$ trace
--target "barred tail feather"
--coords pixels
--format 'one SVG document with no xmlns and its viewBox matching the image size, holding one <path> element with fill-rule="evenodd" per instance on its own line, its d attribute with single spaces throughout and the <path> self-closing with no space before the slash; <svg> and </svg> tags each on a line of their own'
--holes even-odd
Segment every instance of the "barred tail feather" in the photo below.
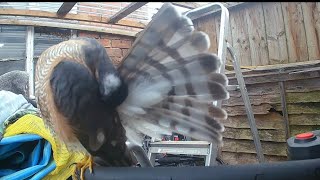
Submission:
<svg viewBox="0 0 320 180">
<path fill-rule="evenodd" d="M 225 119 L 227 116 L 226 112 L 222 109 L 213 105 L 214 101 L 230 98 L 226 87 L 228 80 L 226 76 L 217 72 L 222 63 L 216 55 L 208 52 L 210 45 L 210 41 L 208 35 L 202 32 L 194 30 L 192 21 L 187 17 L 182 15 L 169 3 L 165 3 L 142 33 L 134 43 L 132 49 L 124 60 L 122 65 L 118 68 L 119 72 L 128 84 L 129 91 L 128 98 L 117 108 L 123 117 L 124 126 L 127 130 L 127 136 L 135 141 L 143 134 L 155 137 L 159 137 L 159 135 L 175 132 L 201 140 L 205 140 L 218 143 L 222 143 L 222 134 L 224 127 L 217 119 Z"/>
</svg>

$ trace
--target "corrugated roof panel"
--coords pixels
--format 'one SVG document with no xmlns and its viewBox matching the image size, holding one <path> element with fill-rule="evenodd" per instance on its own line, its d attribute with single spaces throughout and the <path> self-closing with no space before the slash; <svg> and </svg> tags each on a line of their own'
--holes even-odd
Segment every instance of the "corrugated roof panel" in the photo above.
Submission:
<svg viewBox="0 0 320 180">
<path fill-rule="evenodd" d="M 10 26 L 0 25 L 0 60 L 14 59 L 15 60 L 25 59 L 25 55 L 26 37 L 26 27 L 22 26 Z"/>
<path fill-rule="evenodd" d="M 59 36 L 52 34 L 43 33 L 35 32 L 34 50 L 34 56 L 37 57 L 41 55 L 41 53 L 53 45 L 57 44 L 70 38 L 70 33 L 69 33 L 64 37 Z"/>
<path fill-rule="evenodd" d="M 7 60 L 25 60 L 26 46 L 26 27 L 24 26 L 14 26 L 0 25 L 0 61 Z M 62 37 L 57 35 L 37 32 L 37 28 L 36 26 L 35 31 L 36 31 L 34 35 L 34 56 L 37 57 L 41 55 L 41 53 L 51 46 L 59 43 L 70 38 L 68 33 L 65 37 Z"/>
</svg>

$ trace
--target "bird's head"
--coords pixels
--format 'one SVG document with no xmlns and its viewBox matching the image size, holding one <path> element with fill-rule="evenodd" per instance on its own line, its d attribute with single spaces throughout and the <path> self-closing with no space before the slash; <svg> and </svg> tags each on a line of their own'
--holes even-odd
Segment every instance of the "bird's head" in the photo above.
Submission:
<svg viewBox="0 0 320 180">
<path fill-rule="evenodd" d="M 107 74 L 104 76 L 100 85 L 100 93 L 102 94 L 102 98 L 107 105 L 112 107 L 116 107 L 120 105 L 126 98 L 128 95 L 128 87 L 126 83 L 124 81 L 119 74 L 115 73 L 111 73 L 113 74 Z"/>
</svg>

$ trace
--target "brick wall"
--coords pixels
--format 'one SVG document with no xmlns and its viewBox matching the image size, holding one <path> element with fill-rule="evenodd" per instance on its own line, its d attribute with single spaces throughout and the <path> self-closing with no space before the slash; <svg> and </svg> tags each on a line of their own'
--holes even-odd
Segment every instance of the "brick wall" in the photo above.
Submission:
<svg viewBox="0 0 320 180">
<path fill-rule="evenodd" d="M 117 66 L 122 62 L 123 58 L 128 52 L 132 45 L 135 38 L 133 37 L 116 35 L 99 33 L 90 32 L 82 31 L 78 31 L 78 36 L 81 37 L 88 37 L 97 39 L 105 48 L 108 54 L 115 65 L 116 66 Z"/>
</svg>

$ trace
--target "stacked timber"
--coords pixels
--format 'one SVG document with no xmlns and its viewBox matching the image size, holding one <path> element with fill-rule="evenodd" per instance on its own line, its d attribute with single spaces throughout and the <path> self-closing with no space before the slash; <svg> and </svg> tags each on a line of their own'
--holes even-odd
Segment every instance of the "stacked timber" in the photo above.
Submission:
<svg viewBox="0 0 320 180">
<path fill-rule="evenodd" d="M 292 64 L 262 66 L 248 69 L 243 69 L 243 74 L 254 114 L 264 154 L 267 161 L 282 161 L 287 160 L 286 133 L 287 129 L 290 136 L 313 130 L 320 129 L 320 61 L 308 61 L 310 62 L 290 63 Z M 243 100 L 239 89 L 230 91 L 230 99 L 223 101 L 223 107 L 228 113 L 228 119 L 223 122 L 226 128 L 224 135 L 224 145 L 222 148 L 222 159 L 229 164 L 234 164 L 257 163 L 257 159 L 256 152 Z M 286 96 L 285 100 L 287 108 L 288 120 L 289 127 L 285 125 L 286 120 L 283 111 L 279 83 L 283 82 Z M 230 85 L 237 85 L 237 81 L 233 70 L 226 73 L 228 77 Z"/>
</svg>

